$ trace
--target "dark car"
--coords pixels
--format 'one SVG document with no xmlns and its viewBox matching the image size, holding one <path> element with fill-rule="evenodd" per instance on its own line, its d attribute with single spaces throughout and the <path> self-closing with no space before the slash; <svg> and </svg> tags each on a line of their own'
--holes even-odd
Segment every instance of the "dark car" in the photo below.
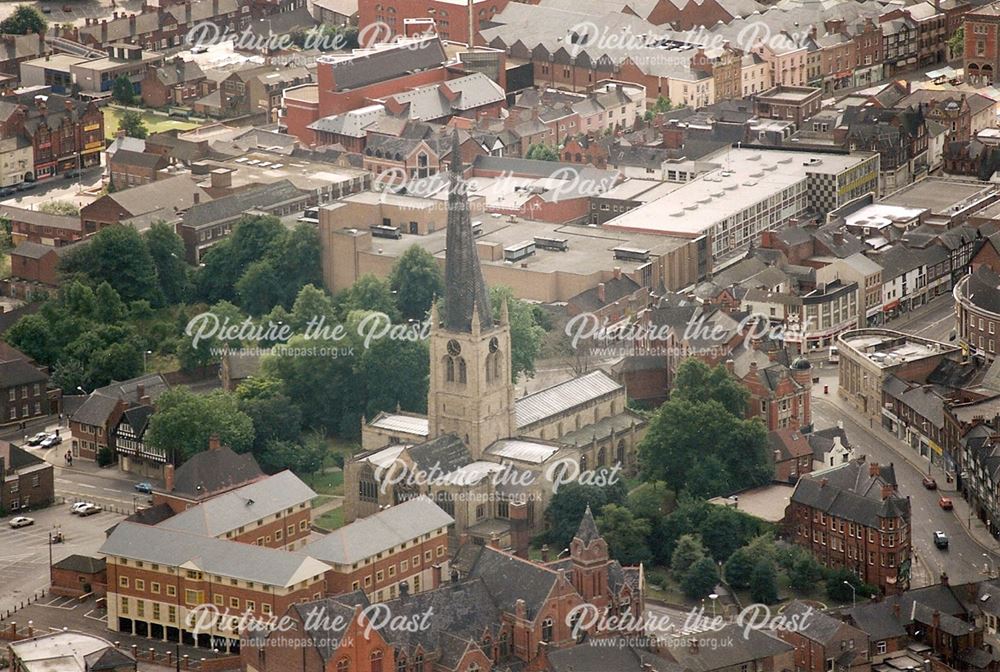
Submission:
<svg viewBox="0 0 1000 672">
<path fill-rule="evenodd" d="M 935 546 L 939 549 L 946 549 L 949 545 L 949 541 L 947 536 L 944 532 L 940 531 L 935 531 L 933 534 L 933 538 Z"/>
<path fill-rule="evenodd" d="M 152 494 L 152 485 L 148 482 L 141 482 L 134 485 L 134 489 L 139 492 L 147 494 Z"/>
<path fill-rule="evenodd" d="M 66 171 L 63 175 L 64 179 L 72 179 L 78 177 L 81 173 L 81 171 L 73 169 L 73 170 Z"/>
<path fill-rule="evenodd" d="M 14 187 L 5 187 L 0 189 L 0 198 L 6 198 L 14 195 L 17 193 L 17 189 Z"/>
<path fill-rule="evenodd" d="M 925 488 L 929 490 L 937 490 L 937 485 L 936 481 L 933 477 L 929 476 L 923 476 L 922 483 Z"/>
<path fill-rule="evenodd" d="M 17 188 L 18 191 L 28 191 L 37 188 L 37 183 L 32 181 L 25 181 L 18 185 Z"/>
</svg>

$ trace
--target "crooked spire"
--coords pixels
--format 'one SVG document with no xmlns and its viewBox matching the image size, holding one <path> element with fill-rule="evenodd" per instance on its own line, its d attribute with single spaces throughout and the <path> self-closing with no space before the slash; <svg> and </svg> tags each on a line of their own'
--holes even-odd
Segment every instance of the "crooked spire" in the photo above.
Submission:
<svg viewBox="0 0 1000 672">
<path fill-rule="evenodd" d="M 486 284 L 483 277 L 471 224 L 471 217 L 468 206 L 467 187 L 463 176 L 458 129 L 453 130 L 450 165 L 448 209 L 446 244 L 444 327 L 452 331 L 472 332 L 473 314 L 477 315 L 482 328 L 489 329 L 494 325 Z"/>
</svg>

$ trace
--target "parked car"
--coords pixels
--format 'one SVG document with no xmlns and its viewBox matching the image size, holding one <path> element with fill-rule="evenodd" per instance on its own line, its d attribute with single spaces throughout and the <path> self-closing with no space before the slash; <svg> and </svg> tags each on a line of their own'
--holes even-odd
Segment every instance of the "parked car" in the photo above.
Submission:
<svg viewBox="0 0 1000 672">
<path fill-rule="evenodd" d="M 17 185 L 17 191 L 28 191 L 37 188 L 37 183 L 33 181 L 26 181 Z"/>
<path fill-rule="evenodd" d="M 18 528 L 29 526 L 34 524 L 34 519 L 27 517 L 23 516 L 19 516 L 10 520 L 9 524 L 11 528 L 17 529 Z"/>
<path fill-rule="evenodd" d="M 949 545 L 949 541 L 947 535 L 942 531 L 935 531 L 933 534 L 933 538 L 935 546 L 939 549 L 946 549 Z"/>
<path fill-rule="evenodd" d="M 87 502 L 81 501 L 73 504 L 70 508 L 70 512 L 73 514 L 78 514 L 83 509 L 90 506 L 94 506 L 92 502 Z"/>
<path fill-rule="evenodd" d="M 61 436 L 57 434 L 52 434 L 42 441 L 41 440 L 40 446 L 44 448 L 50 448 L 54 446 L 59 445 L 63 440 Z"/>
<path fill-rule="evenodd" d="M 48 433 L 43 431 L 38 433 L 32 437 L 27 441 L 27 446 L 37 446 L 41 444 L 43 440 L 49 437 Z"/>
<path fill-rule="evenodd" d="M 146 494 L 152 494 L 152 487 L 151 483 L 147 482 L 141 482 L 134 485 L 136 491 Z"/>
<path fill-rule="evenodd" d="M 204 45 L 195 45 L 190 51 L 191 54 L 200 54 L 208 52 L 208 47 Z"/>
<path fill-rule="evenodd" d="M 90 503 L 83 507 L 78 511 L 78 515 L 82 517 L 89 516 L 97 513 L 101 511 L 103 507 Z"/>
<path fill-rule="evenodd" d="M 15 195 L 17 193 L 17 189 L 14 187 L 4 187 L 0 189 L 0 198 L 8 198 Z"/>
<path fill-rule="evenodd" d="M 937 485 L 936 480 L 928 475 L 923 477 L 922 483 L 925 488 L 929 490 L 937 490 Z"/>
<path fill-rule="evenodd" d="M 67 171 L 63 174 L 64 179 L 72 179 L 78 177 L 81 173 L 81 171 L 74 169 Z"/>
<path fill-rule="evenodd" d="M 943 496 L 939 498 L 939 506 L 944 510 L 953 510 L 953 503 L 951 499 L 947 497 Z"/>
</svg>

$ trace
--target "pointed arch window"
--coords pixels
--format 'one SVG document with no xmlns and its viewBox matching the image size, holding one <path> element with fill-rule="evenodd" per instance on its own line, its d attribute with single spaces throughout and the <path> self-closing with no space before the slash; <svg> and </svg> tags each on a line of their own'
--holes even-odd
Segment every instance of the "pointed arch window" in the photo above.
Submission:
<svg viewBox="0 0 1000 672">
<path fill-rule="evenodd" d="M 455 382 L 455 360 L 451 357 L 445 357 L 446 379 L 447 382 Z"/>
<path fill-rule="evenodd" d="M 553 620 L 550 618 L 546 618 L 542 623 L 541 640 L 544 642 L 551 642 L 553 638 Z"/>
<path fill-rule="evenodd" d="M 465 359 L 459 356 L 458 361 L 458 382 L 461 384 L 465 384 L 467 381 L 467 369 Z"/>
</svg>

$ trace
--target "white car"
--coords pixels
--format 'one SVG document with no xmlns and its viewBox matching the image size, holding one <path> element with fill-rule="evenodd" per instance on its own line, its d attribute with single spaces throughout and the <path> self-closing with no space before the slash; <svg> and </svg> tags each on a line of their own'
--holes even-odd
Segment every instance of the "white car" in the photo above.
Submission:
<svg viewBox="0 0 1000 672">
<path fill-rule="evenodd" d="M 91 503 L 89 503 L 78 511 L 78 515 L 82 517 L 89 516 L 98 513 L 102 511 L 102 507 Z"/>
<path fill-rule="evenodd" d="M 32 525 L 34 524 L 34 519 L 27 517 L 23 516 L 19 516 L 10 520 L 9 523 L 10 527 L 15 529 Z"/>
<path fill-rule="evenodd" d="M 70 512 L 73 514 L 78 514 L 85 508 L 94 504 L 90 502 L 82 502 L 77 502 L 70 507 Z"/>
<path fill-rule="evenodd" d="M 41 442 L 40 446 L 44 448 L 49 448 L 53 447 L 62 443 L 62 437 L 57 434 L 52 434 Z"/>
</svg>

